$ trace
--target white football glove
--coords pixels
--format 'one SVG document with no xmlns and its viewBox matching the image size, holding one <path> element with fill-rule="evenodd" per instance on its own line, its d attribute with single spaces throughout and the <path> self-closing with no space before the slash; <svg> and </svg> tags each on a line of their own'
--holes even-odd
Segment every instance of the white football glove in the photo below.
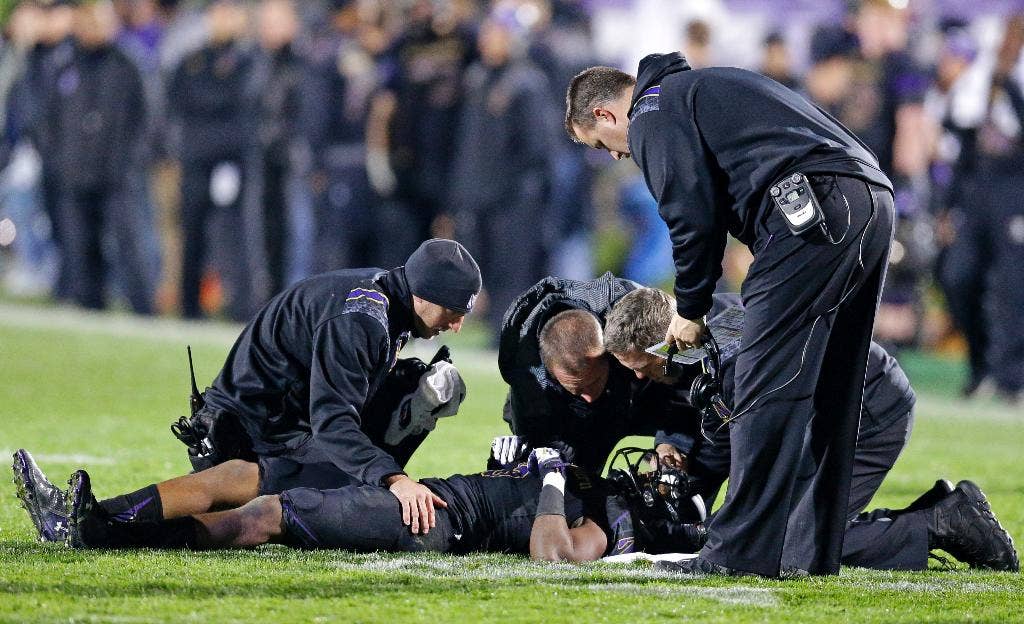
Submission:
<svg viewBox="0 0 1024 624">
<path fill-rule="evenodd" d="M 498 463 L 504 467 L 508 466 L 515 462 L 522 454 L 526 447 L 526 443 L 525 439 L 517 435 L 507 435 L 505 436 L 497 436 L 492 440 L 491 455 Z"/>
<path fill-rule="evenodd" d="M 384 437 L 386 443 L 393 446 L 398 444 L 410 436 L 433 430 L 438 419 L 455 415 L 466 395 L 466 386 L 457 369 L 451 362 L 441 361 L 432 365 L 430 369 L 421 376 L 416 390 L 404 397 L 395 411 Z"/>
<path fill-rule="evenodd" d="M 564 460 L 560 452 L 554 449 L 546 447 L 540 447 L 533 450 L 529 456 L 528 465 L 530 473 L 542 478 L 549 473 L 556 472 L 560 474 L 564 477 L 565 469 L 568 464 Z"/>
</svg>

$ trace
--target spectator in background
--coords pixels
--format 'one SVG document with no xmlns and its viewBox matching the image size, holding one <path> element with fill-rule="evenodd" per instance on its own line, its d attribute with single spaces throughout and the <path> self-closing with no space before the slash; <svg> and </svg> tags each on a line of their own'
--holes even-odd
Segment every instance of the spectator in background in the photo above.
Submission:
<svg viewBox="0 0 1024 624">
<path fill-rule="evenodd" d="M 804 94 L 810 99 L 833 116 L 841 120 L 853 118 L 854 112 L 847 109 L 856 103 L 856 94 L 851 92 L 854 70 L 854 55 L 857 43 L 855 37 L 843 28 L 834 26 L 825 26 L 817 29 L 812 36 L 810 46 L 810 55 L 811 65 L 806 74 L 804 85 Z"/>
<path fill-rule="evenodd" d="M 996 395 L 1011 404 L 1024 405 L 1024 333 L 1019 329 L 1024 321 L 1024 220 L 1024 204 L 1021 200 L 1021 191 L 1024 187 L 1024 97 L 1020 75 L 1021 51 L 1024 46 L 1024 14 L 1008 20 L 991 79 L 986 119 L 978 131 L 979 173 L 980 185 L 974 217 L 962 231 L 964 246 L 973 247 L 974 256 L 981 260 L 976 277 L 986 283 L 987 291 L 983 301 L 988 307 L 988 323 L 991 339 L 988 345 L 988 371 L 994 382 Z"/>
<path fill-rule="evenodd" d="M 118 11 L 122 26 L 117 38 L 118 45 L 136 64 L 140 71 L 146 95 L 147 105 L 151 122 L 148 130 L 147 149 L 150 157 L 157 157 L 161 152 L 162 146 L 160 140 L 163 125 L 165 101 L 164 100 L 165 88 L 160 70 L 160 50 L 166 28 L 159 18 L 158 6 L 156 0 L 119 0 L 114 4 Z"/>
<path fill-rule="evenodd" d="M 503 314 L 516 297 L 544 274 L 545 251 L 540 231 L 548 207 L 553 142 L 558 139 L 556 131 L 557 109 L 553 108 L 545 77 L 526 57 L 525 33 L 513 10 L 498 9 L 483 22 L 478 37 L 479 60 L 466 74 L 465 100 L 456 136 L 451 198 L 459 236 L 480 264 L 488 292 L 487 320 L 496 333 L 500 328 Z"/>
<path fill-rule="evenodd" d="M 267 281 L 265 296 L 274 296 L 286 286 L 287 244 L 289 240 L 288 213 L 289 198 L 288 185 L 294 174 L 293 163 L 301 142 L 300 119 L 302 100 L 301 92 L 306 63 L 297 55 L 294 47 L 300 24 L 292 0 L 263 0 L 258 7 L 257 24 L 259 48 L 254 60 L 251 87 L 256 119 L 257 161 L 253 177 L 261 184 L 257 213 L 261 216 L 260 230 L 264 246 Z"/>
<path fill-rule="evenodd" d="M 45 17 L 42 9 L 36 2 L 21 2 L 14 7 L 3 26 L 2 39 L 0 39 L 0 127 L 3 131 L 3 140 L 0 146 L 0 168 L 5 167 L 9 162 L 11 150 L 16 142 L 21 139 L 24 132 L 22 116 L 26 113 L 20 109 L 18 86 L 23 80 L 29 55 L 40 41 L 45 27 Z"/>
<path fill-rule="evenodd" d="M 65 241 L 67 227 L 61 209 L 59 179 L 53 146 L 47 142 L 53 136 L 47 130 L 44 106 L 49 94 L 55 89 L 57 73 L 70 59 L 74 45 L 71 33 L 74 11 L 71 0 L 59 0 L 51 2 L 41 0 L 37 3 L 43 8 L 42 27 L 36 43 L 27 53 L 24 72 L 14 88 L 16 93 L 9 103 L 19 110 L 9 114 L 8 124 L 15 120 L 20 127 L 19 138 L 23 137 L 35 148 L 40 160 L 39 189 L 42 208 L 50 223 L 50 235 L 60 260 L 54 287 L 54 297 L 59 300 L 72 299 L 70 272 L 71 268 Z"/>
<path fill-rule="evenodd" d="M 164 77 L 159 70 L 159 54 L 165 31 L 156 0 L 115 0 L 114 5 L 119 17 L 121 28 L 116 41 L 118 46 L 138 67 L 142 81 L 146 100 L 147 123 L 142 140 L 141 161 L 145 165 L 133 173 L 138 189 L 138 210 L 142 221 L 148 224 L 155 224 L 160 214 L 155 200 L 153 172 L 158 166 L 159 160 L 166 156 L 166 142 L 163 135 L 165 125 Z M 164 271 L 166 259 L 162 255 L 161 227 L 147 227 L 138 233 L 140 249 L 145 256 L 160 260 L 159 274 L 165 279 Z M 159 287 L 151 287 L 154 292 L 154 306 L 159 311 L 161 307 L 161 295 Z"/>
<path fill-rule="evenodd" d="M 367 177 L 366 129 L 370 101 L 379 86 L 377 58 L 381 51 L 376 29 L 361 17 L 358 3 L 351 0 L 332 0 L 328 19 L 329 27 L 313 44 L 312 62 L 303 85 L 305 125 L 310 139 L 313 172 L 310 178 L 314 204 L 313 270 L 320 272 L 351 266 L 382 266 L 379 238 L 380 202 Z"/>
<path fill-rule="evenodd" d="M 383 217 L 391 226 L 384 266 L 400 263 L 421 240 L 431 237 L 432 227 L 440 235 L 450 235 L 451 226 L 446 204 L 454 180 L 451 171 L 454 154 L 454 137 L 461 104 L 465 71 L 476 55 L 472 34 L 464 21 L 468 16 L 456 11 L 456 3 L 446 6 L 427 0 L 414 0 L 406 26 L 382 59 L 384 86 L 372 101 L 367 140 L 367 165 L 371 184 L 380 195 L 391 200 Z"/>
<path fill-rule="evenodd" d="M 156 0 L 116 0 L 115 4 L 122 26 L 117 39 L 120 46 L 140 65 L 140 69 L 148 77 L 154 75 L 159 66 L 159 53 L 164 27 L 159 18 L 159 8 Z"/>
<path fill-rule="evenodd" d="M 129 58 L 114 45 L 119 23 L 112 4 L 106 0 L 98 0 L 78 6 L 74 15 L 75 44 L 70 60 L 58 70 L 55 88 L 49 93 L 44 110 L 48 139 L 60 186 L 61 205 L 66 227 L 64 234 L 73 300 L 83 307 L 99 309 L 106 306 L 106 275 L 116 268 L 122 275 L 124 292 L 133 310 L 141 314 L 152 313 L 152 274 L 146 268 L 151 264 L 140 249 L 141 233 L 151 228 L 139 207 L 138 181 L 141 141 L 144 134 L 146 103 L 139 71 Z M 104 252 L 104 237 L 108 233 L 115 242 L 116 255 L 109 259 Z"/>
<path fill-rule="evenodd" d="M 708 22 L 698 18 L 688 22 L 685 27 L 682 49 L 685 57 L 692 68 L 697 69 L 712 66 L 714 62 L 714 56 L 712 46 L 712 28 Z"/>
<path fill-rule="evenodd" d="M 965 398 L 973 395 L 988 377 L 988 329 L 984 311 L 986 285 L 982 269 L 984 250 L 978 248 L 975 235 L 983 207 L 978 205 L 977 152 L 977 132 L 987 109 L 988 85 L 983 81 L 972 80 L 967 72 L 976 57 L 977 47 L 970 35 L 957 27 L 946 33 L 938 63 L 935 82 L 928 92 L 925 107 L 933 121 L 942 126 L 930 169 L 933 211 L 937 219 L 936 239 L 939 253 L 936 264 L 936 279 L 944 294 L 953 323 L 966 339 L 968 354 L 968 378 L 961 390 Z"/>
<path fill-rule="evenodd" d="M 930 78 L 922 68 L 918 67 L 908 52 L 908 10 L 899 8 L 886 0 L 862 0 L 851 18 L 859 46 L 850 93 L 852 100 L 840 120 L 866 144 L 878 158 L 881 167 L 894 184 L 897 218 L 896 231 L 888 272 L 877 319 L 875 340 L 894 347 L 916 345 L 921 330 L 923 313 L 921 300 L 922 276 L 930 274 L 934 255 L 934 244 L 928 206 L 927 171 L 937 130 L 925 114 L 923 102 Z"/>
<path fill-rule="evenodd" d="M 245 231 L 241 199 L 245 182 L 243 163 L 252 133 L 245 98 L 251 58 L 238 42 L 245 31 L 248 15 L 245 7 L 237 0 L 215 0 L 205 12 L 210 41 L 201 49 L 185 57 L 173 74 L 168 89 L 169 114 L 181 124 L 181 225 L 183 233 L 182 313 L 185 318 L 199 318 L 204 315 L 200 305 L 200 283 L 211 255 L 216 261 L 227 298 L 227 314 L 236 321 L 247 318 L 249 284 L 243 240 Z"/>
<path fill-rule="evenodd" d="M 21 2 L 13 9 L 5 26 L 0 51 L 0 127 L 3 131 L 0 151 L 0 220 L 9 219 L 14 226 L 14 239 L 0 242 L 0 246 L 12 244 L 13 262 L 3 280 L 5 287 L 17 294 L 45 295 L 51 290 L 58 258 L 49 236 L 49 220 L 39 205 L 38 190 L 40 174 L 39 156 L 28 137 L 26 124 L 30 115 L 38 114 L 24 89 L 27 60 L 31 51 L 35 48 L 45 27 L 43 9 L 36 2 Z"/>
<path fill-rule="evenodd" d="M 760 69 L 761 73 L 791 89 L 797 90 L 799 86 L 798 80 L 793 74 L 792 59 L 786 42 L 781 33 L 772 31 L 765 39 L 763 43 L 763 56 Z"/>
<path fill-rule="evenodd" d="M 545 249 L 549 250 L 547 273 L 568 279 L 587 280 L 593 276 L 592 239 L 594 205 L 592 201 L 593 168 L 588 161 L 586 147 L 569 141 L 553 141 L 550 205 L 542 226 Z M 529 59 L 544 73 L 550 85 L 565 84 L 575 75 L 596 62 L 589 17 L 577 0 L 524 0 L 520 4 L 524 25 L 530 29 Z M 552 104 L 557 111 L 563 106 L 562 95 L 552 88 Z"/>
</svg>

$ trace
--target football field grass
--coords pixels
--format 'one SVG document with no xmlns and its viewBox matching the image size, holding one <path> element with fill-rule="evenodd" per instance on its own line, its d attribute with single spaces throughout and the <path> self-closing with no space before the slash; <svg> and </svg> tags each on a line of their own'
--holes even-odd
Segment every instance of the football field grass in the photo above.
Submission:
<svg viewBox="0 0 1024 624">
<path fill-rule="evenodd" d="M 243 551 L 189 553 L 154 551 L 71 551 L 58 544 L 38 544 L 6 471 L 0 490 L 0 622 L 301 622 L 629 622 L 683 620 L 702 622 L 1024 622 L 1024 580 L 1017 574 L 935 569 L 918 573 L 894 573 L 845 568 L 838 577 L 777 581 L 744 578 L 682 581 L 653 572 L 649 564 L 536 564 L 515 556 L 364 555 L 327 551 L 301 552 L 274 545 Z M 169 423 L 187 410 L 188 379 L 184 345 L 192 344 L 200 386 L 214 378 L 238 330 L 237 326 L 151 321 L 0 304 L 0 444 L 7 471 L 13 450 L 27 447 L 54 482 L 63 483 L 75 468 L 88 468 L 98 496 L 107 497 L 188 471 L 184 447 L 168 432 Z M 966 403 L 956 399 L 958 364 L 922 356 L 908 356 L 903 362 L 919 393 L 917 424 L 910 445 L 871 505 L 901 507 L 940 477 L 976 480 L 988 495 L 996 513 L 1012 536 L 1024 540 L 1024 415 L 993 403 Z M 492 436 L 507 431 L 499 415 L 505 391 L 491 355 L 459 339 L 451 341 L 455 360 L 467 381 L 469 396 L 458 417 L 442 420 L 408 467 L 414 477 L 481 471 Z"/>
</svg>

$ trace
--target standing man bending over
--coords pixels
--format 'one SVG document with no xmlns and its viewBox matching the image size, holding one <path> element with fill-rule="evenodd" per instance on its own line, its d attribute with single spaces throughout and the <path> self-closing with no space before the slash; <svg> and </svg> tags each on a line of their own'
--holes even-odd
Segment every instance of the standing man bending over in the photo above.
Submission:
<svg viewBox="0 0 1024 624">
<path fill-rule="evenodd" d="M 567 94 L 566 128 L 572 138 L 619 158 L 634 156 L 669 228 L 676 268 L 676 312 L 666 336 L 682 349 L 701 343 L 728 232 L 749 247 L 755 256 L 741 292 L 747 315 L 742 349 L 736 360 L 736 419 L 730 433 L 733 454 L 727 499 L 711 528 L 707 545 L 685 571 L 716 574 L 743 572 L 771 577 L 838 573 L 864 378 L 872 327 L 892 235 L 894 213 L 891 184 L 868 149 L 844 127 L 798 94 L 763 76 L 740 69 L 719 67 L 693 70 L 679 54 L 651 55 L 642 60 L 636 78 L 613 68 L 589 68 L 573 79 Z M 781 201 L 793 195 L 790 214 L 774 206 L 772 187 Z"/>
</svg>

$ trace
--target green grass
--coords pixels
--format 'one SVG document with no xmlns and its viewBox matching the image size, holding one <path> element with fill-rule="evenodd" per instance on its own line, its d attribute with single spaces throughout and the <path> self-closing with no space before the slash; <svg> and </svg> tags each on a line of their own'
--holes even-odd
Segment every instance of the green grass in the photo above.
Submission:
<svg viewBox="0 0 1024 624">
<path fill-rule="evenodd" d="M 655 574 L 647 564 L 544 565 L 509 556 L 359 555 L 340 552 L 299 552 L 276 546 L 236 552 L 196 553 L 144 551 L 128 553 L 66 551 L 62 546 L 35 544 L 30 524 L 9 487 L 0 499 L 0 621 L 178 622 L 355 621 L 631 622 L 649 620 L 826 622 L 1021 621 L 1024 580 L 1018 575 L 963 570 L 891 573 L 846 568 L 839 577 L 786 581 L 714 579 L 683 582 Z M 168 423 L 186 410 L 188 388 L 184 344 L 191 342 L 201 382 L 210 379 L 220 367 L 237 327 L 138 321 L 0 304 L 0 449 L 29 448 L 55 482 L 81 465 L 89 469 L 99 494 L 111 496 L 188 470 L 183 447 L 169 434 Z M 918 420 L 912 443 L 875 499 L 876 505 L 901 506 L 941 476 L 978 480 L 1010 534 L 1024 537 L 1024 488 L 1018 458 L 1024 443 L 1024 416 L 992 403 L 963 403 L 954 399 L 961 371 L 956 363 L 915 355 L 904 360 L 919 392 Z M 431 476 L 480 470 L 491 437 L 505 430 L 499 414 L 504 390 L 490 357 L 453 341 L 455 356 L 467 380 L 470 394 L 462 414 L 442 421 L 409 466 L 415 476 Z"/>
</svg>

